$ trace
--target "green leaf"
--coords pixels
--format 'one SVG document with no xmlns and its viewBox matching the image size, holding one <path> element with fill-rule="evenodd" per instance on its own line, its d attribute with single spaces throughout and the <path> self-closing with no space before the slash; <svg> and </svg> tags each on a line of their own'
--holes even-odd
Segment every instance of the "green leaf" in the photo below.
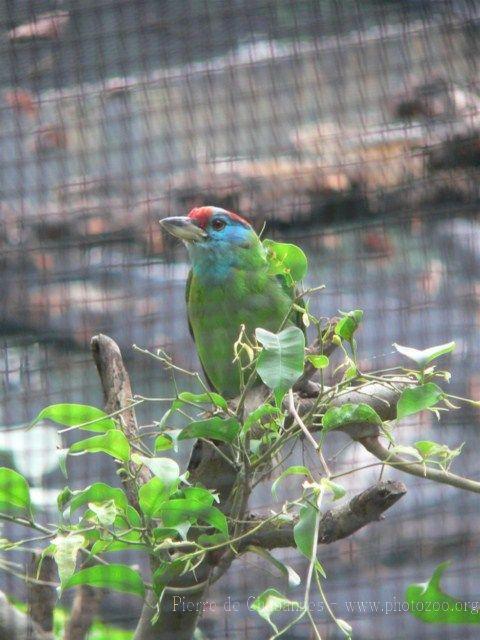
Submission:
<svg viewBox="0 0 480 640">
<path fill-rule="evenodd" d="M 283 400 L 286 394 L 286 391 L 282 388 L 279 388 L 275 389 L 273 394 L 276 407 L 277 407 L 280 411 L 282 406 Z"/>
<path fill-rule="evenodd" d="M 430 441 L 416 441 L 413 446 L 420 454 L 423 459 L 435 458 L 446 459 L 458 456 L 461 452 L 462 446 L 452 450 L 446 445 Z"/>
<path fill-rule="evenodd" d="M 409 611 L 412 616 L 426 623 L 449 624 L 480 624 L 480 614 L 477 607 L 467 607 L 467 603 L 459 600 L 445 593 L 441 588 L 440 583 L 443 574 L 450 562 L 444 562 L 437 566 L 429 581 L 424 583 L 414 583 L 409 585 L 406 590 L 405 599 L 409 606 Z"/>
<path fill-rule="evenodd" d="M 166 527 L 173 527 L 178 524 L 187 520 L 200 520 L 210 525 L 226 535 L 228 535 L 228 525 L 225 515 L 217 508 L 213 506 L 208 506 L 193 499 L 172 499 L 163 503 L 156 517 L 160 517 Z"/>
<path fill-rule="evenodd" d="M 217 393 L 213 392 L 198 394 L 187 392 L 182 392 L 178 395 L 178 399 L 184 403 L 203 404 L 212 404 L 226 411 L 228 408 L 227 402 L 222 396 Z M 175 401 L 173 404 L 175 405 Z"/>
<path fill-rule="evenodd" d="M 432 461 L 437 463 L 438 465 L 447 470 L 455 458 L 461 454 L 463 446 L 463 444 L 454 449 L 450 449 L 447 445 L 442 444 L 431 441 L 416 441 L 413 446 L 423 461 Z"/>
<path fill-rule="evenodd" d="M 298 586 L 301 582 L 300 576 L 295 572 L 293 568 L 288 565 L 283 563 L 277 559 L 267 550 L 250 544 L 248 551 L 252 552 L 265 559 L 276 567 L 280 572 L 280 574 L 286 578 L 288 582 L 288 586 L 292 588 Z"/>
<path fill-rule="evenodd" d="M 8 468 L 2 467 L 0 470 L 0 511 L 7 512 L 21 510 L 30 511 L 31 505 L 30 493 L 28 484 L 25 478 L 17 472 Z"/>
<path fill-rule="evenodd" d="M 420 386 L 406 389 L 402 393 L 397 403 L 397 418 L 400 419 L 436 405 L 444 397 L 444 393 L 433 381 Z"/>
<path fill-rule="evenodd" d="M 298 246 L 286 243 L 279 243 L 272 240 L 266 239 L 263 244 L 267 251 L 267 260 L 269 264 L 269 275 L 283 275 L 287 283 L 292 286 L 304 278 L 307 272 L 308 266 L 308 262 L 305 254 Z"/>
<path fill-rule="evenodd" d="M 327 432 L 333 429 L 350 424 L 367 423 L 378 425 L 382 424 L 381 418 L 373 408 L 366 404 L 352 404 L 348 403 L 338 407 L 332 407 L 326 411 L 322 419 L 323 432 Z"/>
<path fill-rule="evenodd" d="M 442 450 L 445 445 L 441 445 L 438 443 L 431 441 L 416 441 L 413 446 L 420 454 L 422 458 L 426 459 L 432 456 L 438 455 Z"/>
<path fill-rule="evenodd" d="M 204 504 L 208 506 L 212 505 L 214 501 L 219 502 L 218 494 L 212 492 L 202 487 L 197 486 L 195 487 L 188 487 L 184 489 L 184 494 L 185 498 L 189 499 L 193 499 Z"/>
<path fill-rule="evenodd" d="M 139 505 L 142 512 L 149 517 L 154 517 L 157 512 L 162 505 L 168 498 L 171 493 L 176 490 L 177 486 L 176 483 L 170 484 L 164 482 L 158 477 L 154 477 L 145 484 L 141 486 L 139 490 Z"/>
<path fill-rule="evenodd" d="M 66 466 L 66 462 L 68 454 L 68 448 L 61 448 L 56 451 L 58 460 L 58 463 L 63 476 L 68 479 L 67 467 Z"/>
<path fill-rule="evenodd" d="M 270 388 L 276 391 L 284 392 L 290 389 L 303 372 L 303 367 L 305 343 L 304 333 L 297 327 L 288 327 L 276 335 L 261 328 L 257 328 L 255 332 L 256 338 L 263 346 L 257 361 L 257 372 L 265 384 Z"/>
<path fill-rule="evenodd" d="M 348 381 L 346 380 L 350 380 L 358 375 L 358 371 L 356 366 L 352 365 L 347 368 L 343 376 L 343 380 Z"/>
<path fill-rule="evenodd" d="M 123 564 L 111 564 L 107 565 L 96 565 L 82 570 L 74 574 L 64 585 L 64 589 L 68 589 L 75 586 L 82 585 L 87 585 L 94 587 L 110 589 L 121 592 L 134 594 L 143 598 L 145 593 L 145 588 L 142 578 L 138 572 Z"/>
<path fill-rule="evenodd" d="M 343 498 L 345 496 L 346 492 L 345 488 L 341 485 L 325 477 L 322 477 L 320 483 L 324 490 L 329 492 L 333 494 L 333 499 L 336 500 Z"/>
<path fill-rule="evenodd" d="M 62 512 L 74 495 L 74 493 L 67 485 L 57 496 L 57 506 L 59 511 Z"/>
<path fill-rule="evenodd" d="M 329 366 L 329 359 L 327 356 L 323 355 L 309 355 L 305 358 L 317 369 L 321 369 L 325 368 Z"/>
<path fill-rule="evenodd" d="M 171 429 L 163 432 L 158 435 L 154 446 L 157 451 L 166 450 L 169 448 L 173 448 L 176 453 L 178 450 L 178 438 L 182 430 L 180 429 Z M 170 446 L 167 446 L 167 441 L 170 441 Z"/>
<path fill-rule="evenodd" d="M 288 611 L 295 611 L 300 612 L 302 607 L 300 603 L 288 599 L 277 590 L 273 588 L 268 588 L 259 595 L 255 599 L 251 605 L 251 610 L 255 611 L 265 620 L 269 623 L 276 633 L 278 633 L 278 629 L 271 619 L 272 615 L 277 612 Z"/>
<path fill-rule="evenodd" d="M 165 451 L 171 449 L 173 446 L 173 440 L 171 436 L 167 434 L 163 433 L 156 437 L 154 445 L 154 451 Z"/>
<path fill-rule="evenodd" d="M 158 527 L 154 529 L 154 533 L 155 537 L 161 536 L 166 532 L 171 532 L 165 537 L 180 537 L 183 541 L 187 540 L 187 536 L 192 524 L 190 521 L 185 521 L 169 528 L 165 527 Z"/>
<path fill-rule="evenodd" d="M 85 538 L 81 535 L 73 533 L 67 536 L 60 535 L 52 540 L 53 556 L 56 562 L 61 583 L 63 586 L 74 573 L 76 566 L 76 560 L 79 549 L 85 546 Z"/>
<path fill-rule="evenodd" d="M 393 345 L 396 350 L 403 355 L 412 360 L 422 369 L 433 360 L 454 350 L 455 346 L 455 342 L 450 342 L 422 350 L 418 350 L 414 348 L 402 346 L 395 343 Z"/>
<path fill-rule="evenodd" d="M 102 452 L 126 463 L 130 458 L 130 445 L 126 437 L 122 431 L 116 429 L 112 429 L 104 434 L 82 440 L 71 445 L 69 449 L 69 454 L 82 453 L 95 453 Z"/>
<path fill-rule="evenodd" d="M 418 460 L 422 460 L 421 456 L 417 450 L 413 447 L 409 446 L 396 444 L 388 450 L 390 455 L 408 455 Z"/>
<path fill-rule="evenodd" d="M 140 515 L 136 509 L 129 505 L 128 505 L 125 512 L 127 520 L 130 526 L 135 527 L 142 527 L 142 520 Z"/>
<path fill-rule="evenodd" d="M 146 544 L 141 544 L 141 538 L 139 533 L 132 531 L 120 540 L 111 539 L 113 540 L 97 540 L 93 545 L 91 550 L 92 554 L 108 553 L 121 551 L 132 550 L 145 552 L 149 552 L 149 548 Z"/>
<path fill-rule="evenodd" d="M 134 462 L 145 465 L 155 476 L 161 480 L 164 485 L 170 492 L 172 488 L 176 489 L 177 487 L 180 475 L 180 469 L 177 463 L 173 459 L 164 457 L 152 458 L 135 454 L 133 454 L 132 459 Z"/>
<path fill-rule="evenodd" d="M 209 419 L 193 422 L 183 429 L 177 440 L 184 440 L 203 437 L 203 438 L 214 439 L 230 443 L 234 441 L 240 430 L 240 423 L 234 417 L 225 419 L 216 416 Z"/>
<path fill-rule="evenodd" d="M 103 411 L 93 406 L 70 403 L 59 404 L 51 405 L 43 409 L 31 423 L 32 426 L 43 420 L 47 419 L 57 423 L 63 426 L 76 427 L 89 431 L 98 432 L 102 433 L 115 428 L 115 422 Z"/>
<path fill-rule="evenodd" d="M 253 425 L 260 421 L 265 417 L 269 415 L 277 415 L 281 414 L 280 409 L 268 403 L 266 403 L 261 405 L 249 414 L 245 421 L 241 431 L 241 435 L 245 435 L 250 429 Z"/>
<path fill-rule="evenodd" d="M 113 500 L 108 500 L 108 501 L 100 503 L 89 502 L 88 505 L 89 509 L 95 514 L 96 518 L 100 524 L 104 527 L 108 527 L 112 525 L 115 521 L 117 516 L 117 508 Z"/>
<path fill-rule="evenodd" d="M 335 334 L 348 342 L 351 341 L 355 332 L 358 328 L 363 318 L 363 311 L 358 309 L 347 313 L 342 313 L 343 317 L 338 321 L 335 327 Z"/>
<path fill-rule="evenodd" d="M 312 482 L 313 478 L 308 468 L 304 466 L 295 465 L 287 468 L 273 483 L 271 489 L 272 495 L 277 499 L 278 497 L 276 493 L 276 490 L 280 482 L 286 477 L 292 475 L 302 475 L 306 477 Z"/>
<path fill-rule="evenodd" d="M 90 485 L 81 491 L 72 491 L 68 500 L 64 501 L 64 505 L 70 502 L 70 515 L 79 508 L 91 502 L 100 503 L 107 501 L 112 500 L 119 509 L 126 509 L 128 502 L 126 495 L 120 488 L 116 488 L 101 482 Z M 57 499 L 57 503 L 60 497 L 60 495 Z"/>
<path fill-rule="evenodd" d="M 316 552 L 317 542 L 314 538 L 315 534 L 316 521 L 319 516 L 319 512 L 314 506 L 307 504 L 300 509 L 299 520 L 294 527 L 294 539 L 298 550 L 310 560 L 312 556 Z"/>
</svg>

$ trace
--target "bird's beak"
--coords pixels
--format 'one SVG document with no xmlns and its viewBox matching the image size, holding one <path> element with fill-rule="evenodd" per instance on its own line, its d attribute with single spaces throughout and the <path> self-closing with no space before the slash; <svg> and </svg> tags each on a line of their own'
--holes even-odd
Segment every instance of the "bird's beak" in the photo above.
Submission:
<svg viewBox="0 0 480 640">
<path fill-rule="evenodd" d="M 194 242 L 206 237 L 207 233 L 193 222 L 190 218 L 182 216 L 176 217 L 169 217 L 159 220 L 160 225 L 169 233 L 187 242 Z"/>
</svg>

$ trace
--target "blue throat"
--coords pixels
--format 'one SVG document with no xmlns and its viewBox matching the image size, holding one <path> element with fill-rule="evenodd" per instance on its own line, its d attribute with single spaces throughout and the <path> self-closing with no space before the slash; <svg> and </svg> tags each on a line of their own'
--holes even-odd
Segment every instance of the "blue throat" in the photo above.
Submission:
<svg viewBox="0 0 480 640">
<path fill-rule="evenodd" d="M 208 284 L 221 284 L 228 280 L 233 274 L 236 266 L 238 266 L 239 258 L 236 254 L 235 247 L 231 247 L 226 242 L 209 240 L 203 243 L 194 244 L 188 246 L 188 250 L 192 265 L 193 272 L 198 279 Z"/>
</svg>

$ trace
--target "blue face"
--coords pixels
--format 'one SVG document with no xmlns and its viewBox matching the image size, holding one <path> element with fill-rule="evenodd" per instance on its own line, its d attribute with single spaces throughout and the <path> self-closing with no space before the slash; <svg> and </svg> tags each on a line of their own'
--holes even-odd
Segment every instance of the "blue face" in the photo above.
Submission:
<svg viewBox="0 0 480 640">
<path fill-rule="evenodd" d="M 223 209 L 212 206 L 213 212 L 207 224 L 204 229 L 208 235 L 203 239 L 188 245 L 188 250 L 192 261 L 194 273 L 200 277 L 204 276 L 212 282 L 223 280 L 228 276 L 232 268 L 239 266 L 243 260 L 243 251 L 248 250 L 257 239 L 256 235 L 251 226 L 241 220 L 231 216 Z"/>
<path fill-rule="evenodd" d="M 229 213 L 223 209 L 212 206 L 212 215 L 204 230 L 208 233 L 208 237 L 204 241 L 205 243 L 212 242 L 226 242 L 232 245 L 241 245 L 246 243 L 251 238 L 252 228 L 246 223 L 229 215 Z"/>
</svg>

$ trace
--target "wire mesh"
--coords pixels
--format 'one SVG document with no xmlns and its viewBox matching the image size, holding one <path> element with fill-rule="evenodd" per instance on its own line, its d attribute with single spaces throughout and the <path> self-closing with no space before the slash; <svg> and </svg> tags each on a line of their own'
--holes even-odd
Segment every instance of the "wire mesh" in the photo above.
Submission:
<svg viewBox="0 0 480 640">
<path fill-rule="evenodd" d="M 313 302 L 313 310 L 326 317 L 346 309 L 364 308 L 366 318 L 358 340 L 362 367 L 368 370 L 398 364 L 391 342 L 421 347 L 457 340 L 451 389 L 478 397 L 478 306 L 480 246 L 478 167 L 480 163 L 479 18 L 477 2 L 411 0 L 402 2 L 313 0 L 208 1 L 192 0 L 65 0 L 7 0 L 0 5 L 0 269 L 2 299 L 0 307 L 0 423 L 8 427 L 29 422 L 44 406 L 58 402 L 103 403 L 89 352 L 89 337 L 102 331 L 120 343 L 137 392 L 158 397 L 172 390 L 158 365 L 133 352 L 132 344 L 164 348 L 183 366 L 198 367 L 185 322 L 184 283 L 188 269 L 185 252 L 161 234 L 159 217 L 184 214 L 194 205 L 215 204 L 246 214 L 269 235 L 298 242 L 310 256 L 309 284 L 326 283 L 327 287 Z M 427 578 L 440 560 L 454 559 L 446 584 L 448 590 L 471 600 L 478 594 L 477 505 L 471 496 L 410 479 L 408 497 L 381 523 L 319 552 L 328 574 L 328 592 L 340 616 L 353 622 L 357 638 L 437 638 L 440 627 L 429 627 L 396 608 L 408 583 Z M 248 598 L 272 582 L 264 567 L 246 557 L 208 595 L 218 606 L 203 613 L 201 624 L 209 638 L 262 638 L 268 633 L 266 625 L 247 606 Z M 54 499 L 63 482 L 44 433 L 2 431 L 2 460 L 31 478 L 44 521 L 51 517 Z M 438 425 L 433 419 L 414 420 L 400 432 L 405 444 L 427 436 L 453 446 L 474 441 L 479 412 L 462 410 Z M 71 462 L 69 482 L 72 488 L 84 487 L 92 478 L 115 481 L 110 463 L 85 456 Z M 133 627 L 139 603 L 109 595 L 102 609 L 103 618 Z M 466 446 L 461 459 L 463 475 L 476 475 L 475 447 Z M 6 573 L 1 580 L 6 593 L 24 598 L 22 582 Z M 442 638 L 476 638 L 473 630 L 442 626 Z M 260 487 L 254 497 L 257 510 L 270 508 L 269 488 Z M 347 487 L 355 493 L 377 478 L 378 470 L 358 478 Z M 148 406 L 138 412 L 145 423 L 161 418 L 161 408 Z M 345 469 L 366 459 L 355 446 L 344 461 Z M 327 638 L 338 637 L 323 611 L 317 611 Z M 290 638 L 311 637 L 305 625 L 292 630 Z M 293 553 L 286 554 L 301 572 L 304 568 Z"/>
</svg>

